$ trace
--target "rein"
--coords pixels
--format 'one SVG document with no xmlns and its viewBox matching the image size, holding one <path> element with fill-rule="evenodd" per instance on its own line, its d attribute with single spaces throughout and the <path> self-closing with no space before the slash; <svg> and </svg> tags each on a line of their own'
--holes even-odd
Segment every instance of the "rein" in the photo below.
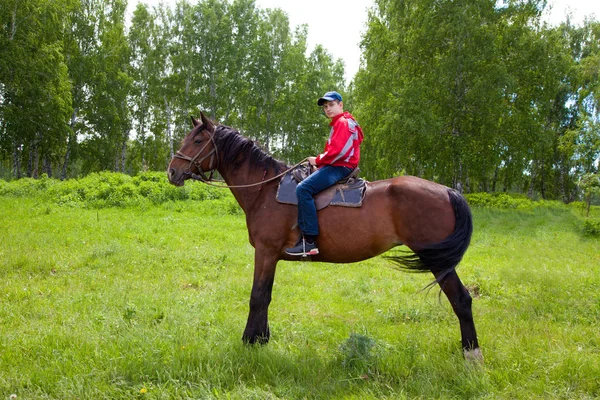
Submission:
<svg viewBox="0 0 600 400">
<path fill-rule="evenodd" d="M 241 185 L 228 185 L 214 184 L 213 182 L 225 183 L 223 180 L 212 180 L 214 171 L 218 168 L 218 164 L 219 160 L 217 146 L 213 134 L 209 134 L 210 140 L 192 157 L 191 157 L 179 151 L 172 157 L 189 161 L 188 168 L 182 173 L 193 179 L 218 188 L 247 188 L 265 184 L 279 178 L 303 163 L 309 159 L 306 158 L 283 172 L 273 177 L 266 180 L 264 179 L 267 171 L 265 170 L 262 181 L 257 183 Z M 201 166 L 202 162 L 209 157 L 211 157 L 208 171 L 204 171 Z M 198 158 L 210 143 L 212 143 L 213 147 L 208 153 L 198 160 Z M 191 167 L 194 166 L 199 170 L 199 176 L 191 171 Z M 213 167 L 213 163 L 216 157 L 217 165 Z M 205 172 L 210 172 L 208 178 L 205 174 Z"/>
<path fill-rule="evenodd" d="M 190 172 L 189 173 L 185 172 L 192 179 L 197 180 L 214 187 L 221 188 L 247 188 L 262 185 L 269 182 L 276 180 L 303 163 L 309 159 L 306 158 L 289 168 L 283 172 L 271 178 L 264 180 L 264 176 L 266 175 L 266 170 L 262 181 L 257 183 L 241 185 L 227 185 L 215 184 L 212 182 L 218 182 L 225 183 L 224 181 L 207 179 L 202 172 L 200 176 Z M 212 177 L 213 169 L 211 173 L 210 177 Z M 202 170 L 199 168 L 200 172 Z"/>
</svg>

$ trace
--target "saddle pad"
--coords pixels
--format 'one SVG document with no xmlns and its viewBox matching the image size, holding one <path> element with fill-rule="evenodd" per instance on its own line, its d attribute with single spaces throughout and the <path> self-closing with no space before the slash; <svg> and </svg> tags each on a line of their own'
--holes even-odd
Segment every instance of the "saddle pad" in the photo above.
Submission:
<svg viewBox="0 0 600 400">
<path fill-rule="evenodd" d="M 329 188 L 319 193 L 314 197 L 317 210 L 321 210 L 329 205 L 335 206 L 360 207 L 366 191 L 366 185 L 364 179 L 353 179 L 343 184 L 336 184 Z M 297 205 L 298 203 L 295 191 L 298 183 L 293 177 L 291 171 L 282 177 L 277 192 L 276 199 L 279 203 Z"/>
</svg>

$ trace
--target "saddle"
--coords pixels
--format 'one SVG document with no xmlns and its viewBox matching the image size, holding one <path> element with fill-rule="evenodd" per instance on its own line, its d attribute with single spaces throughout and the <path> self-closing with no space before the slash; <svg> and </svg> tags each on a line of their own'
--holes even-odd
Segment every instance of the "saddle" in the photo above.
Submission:
<svg viewBox="0 0 600 400">
<path fill-rule="evenodd" d="M 315 204 L 317 211 L 329 206 L 361 207 L 366 191 L 366 181 L 358 177 L 359 169 L 355 168 L 347 177 L 330 187 L 315 195 Z M 279 203 L 297 205 L 298 203 L 295 191 L 298 184 L 309 176 L 316 168 L 307 163 L 299 166 L 286 174 L 281 178 L 277 192 L 276 199 Z"/>
</svg>

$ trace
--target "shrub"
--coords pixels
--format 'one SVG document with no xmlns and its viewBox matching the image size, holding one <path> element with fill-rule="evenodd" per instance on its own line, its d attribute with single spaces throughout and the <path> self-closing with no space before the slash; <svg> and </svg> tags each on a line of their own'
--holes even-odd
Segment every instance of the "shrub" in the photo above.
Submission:
<svg viewBox="0 0 600 400">
<path fill-rule="evenodd" d="M 137 184 L 141 182 L 157 182 L 162 183 L 166 182 L 166 173 L 158 171 L 146 171 L 139 174 L 133 177 L 133 181 Z"/>
<path fill-rule="evenodd" d="M 190 182 L 183 187 L 176 187 L 170 184 L 165 172 L 144 172 L 132 177 L 125 174 L 105 171 L 91 174 L 83 178 L 63 181 L 49 178 L 45 175 L 39 179 L 25 178 L 9 182 L 0 180 L 0 195 L 18 197 L 35 197 L 50 201 L 60 205 L 94 208 L 135 206 L 143 204 L 162 204 L 168 202 L 188 200 L 195 200 L 200 201 L 226 198 L 231 196 L 228 190 L 213 187 L 195 182 Z M 231 205 L 228 213 L 234 214 L 239 212 Z"/>
<path fill-rule="evenodd" d="M 525 196 L 505 193 L 473 193 L 471 194 L 466 194 L 465 197 L 470 205 L 490 208 L 513 209 L 530 209 L 536 206 L 547 206 L 551 204 L 551 202 L 541 201 L 533 201 Z"/>
<path fill-rule="evenodd" d="M 591 236 L 600 236 L 600 220 L 588 219 L 587 218 L 584 222 L 584 233 Z"/>
<path fill-rule="evenodd" d="M 17 197 L 21 197 L 32 196 L 36 191 L 35 182 L 36 180 L 32 178 L 24 178 L 7 183 L 6 188 L 6 192 L 3 194 Z"/>
</svg>

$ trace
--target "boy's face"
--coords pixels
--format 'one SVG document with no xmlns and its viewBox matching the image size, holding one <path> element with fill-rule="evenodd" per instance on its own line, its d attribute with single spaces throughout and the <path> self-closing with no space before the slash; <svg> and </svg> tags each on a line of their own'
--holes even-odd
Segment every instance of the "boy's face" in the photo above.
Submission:
<svg viewBox="0 0 600 400">
<path fill-rule="evenodd" d="M 331 119 L 336 116 L 342 113 L 343 113 L 343 103 L 339 101 L 326 101 L 323 105 L 322 107 L 324 111 L 326 116 Z"/>
</svg>

